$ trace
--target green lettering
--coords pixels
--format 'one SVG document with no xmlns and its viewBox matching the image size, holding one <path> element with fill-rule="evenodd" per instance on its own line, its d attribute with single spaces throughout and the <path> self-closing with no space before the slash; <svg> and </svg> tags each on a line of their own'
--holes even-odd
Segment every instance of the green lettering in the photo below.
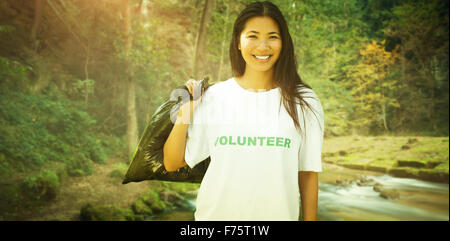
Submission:
<svg viewBox="0 0 450 241">
<path fill-rule="evenodd" d="M 237 139 L 239 145 L 245 145 L 246 141 L 246 137 L 244 137 L 238 136 Z M 241 143 L 241 139 L 243 138 L 243 140 Z"/>
<path fill-rule="evenodd" d="M 217 137 L 215 143 L 214 147 L 215 146 L 216 146 L 219 139 L 219 137 Z"/>
<path fill-rule="evenodd" d="M 291 141 L 289 138 L 277 137 L 259 137 L 241 136 L 237 136 L 237 143 L 236 140 L 233 140 L 233 136 L 219 136 L 221 137 L 217 137 L 215 141 L 214 146 L 217 146 L 217 144 L 224 145 L 239 145 L 243 146 L 247 144 L 247 146 L 254 146 L 258 145 L 258 141 L 256 140 L 259 140 L 259 146 L 277 146 L 281 147 L 290 148 Z"/>
<path fill-rule="evenodd" d="M 290 148 L 290 144 L 291 140 L 287 138 L 285 138 L 284 148 L 285 147 L 286 147 L 287 144 L 288 148 Z"/>
<path fill-rule="evenodd" d="M 255 146 L 256 146 L 256 139 L 258 138 L 254 137 L 247 137 L 248 142 L 248 146 L 252 145 Z"/>
<path fill-rule="evenodd" d="M 220 140 L 220 144 L 222 145 L 226 145 L 227 143 L 227 138 L 225 136 L 221 136 L 219 142 Z"/>
<path fill-rule="evenodd" d="M 229 144 L 232 145 L 236 145 L 236 143 L 234 142 L 232 142 L 232 136 L 229 136 Z"/>
<path fill-rule="evenodd" d="M 260 146 L 263 146 L 263 142 L 266 137 L 257 137 L 260 141 Z"/>
<path fill-rule="evenodd" d="M 283 146 L 283 138 L 281 137 L 277 137 L 276 140 L 276 146 L 284 147 Z"/>
</svg>

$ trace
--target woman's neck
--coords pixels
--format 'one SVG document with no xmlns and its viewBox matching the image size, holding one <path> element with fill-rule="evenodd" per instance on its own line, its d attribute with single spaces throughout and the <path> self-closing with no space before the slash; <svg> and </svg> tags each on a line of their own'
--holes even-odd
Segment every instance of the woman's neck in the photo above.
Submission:
<svg viewBox="0 0 450 241">
<path fill-rule="evenodd" d="M 238 77 L 235 77 L 236 81 L 244 88 L 247 89 L 251 89 L 255 91 L 256 92 L 262 90 L 269 90 L 277 87 L 273 80 L 273 69 L 270 70 L 265 72 L 249 70 L 247 67 L 243 75 Z"/>
</svg>

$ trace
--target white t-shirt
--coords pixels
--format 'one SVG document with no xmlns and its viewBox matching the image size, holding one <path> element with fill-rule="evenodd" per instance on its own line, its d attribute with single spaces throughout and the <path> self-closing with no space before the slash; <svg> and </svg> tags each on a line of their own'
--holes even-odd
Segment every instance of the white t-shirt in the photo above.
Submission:
<svg viewBox="0 0 450 241">
<path fill-rule="evenodd" d="M 211 162 L 200 186 L 196 203 L 195 220 L 299 220 L 300 195 L 298 184 L 298 171 L 322 172 L 321 156 L 324 128 L 323 111 L 319 100 L 314 92 L 308 89 L 306 96 L 314 98 L 304 98 L 315 111 L 315 116 L 307 107 L 303 117 L 301 106 L 297 105 L 298 118 L 303 135 L 296 129 L 293 121 L 281 101 L 280 88 L 255 92 L 243 88 L 232 78 L 211 86 L 204 94 L 201 102 L 195 109 L 193 120 L 188 129 L 185 153 L 185 162 L 192 168 L 198 163 L 210 156 Z M 304 119 L 306 124 L 306 134 L 305 132 Z"/>
</svg>

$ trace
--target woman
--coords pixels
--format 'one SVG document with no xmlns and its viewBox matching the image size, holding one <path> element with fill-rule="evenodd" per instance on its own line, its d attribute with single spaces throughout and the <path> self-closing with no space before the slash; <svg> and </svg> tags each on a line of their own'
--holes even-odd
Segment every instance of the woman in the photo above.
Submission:
<svg viewBox="0 0 450 241">
<path fill-rule="evenodd" d="M 319 100 L 310 87 L 303 83 L 298 74 L 292 41 L 283 15 L 275 5 L 269 2 L 256 2 L 247 6 L 239 15 L 234 25 L 232 40 L 230 46 L 230 56 L 233 78 L 215 84 L 208 89 L 200 100 L 187 103 L 179 111 L 177 120 L 164 146 L 164 165 L 168 171 L 175 171 L 186 165 L 193 167 L 210 155 L 211 162 L 201 184 L 197 199 L 195 220 L 299 220 L 300 196 L 303 220 L 316 220 L 318 192 L 318 180 L 317 173 L 322 171 L 321 156 L 323 137 L 323 112 Z M 196 82 L 188 81 L 186 85 L 194 95 Z"/>
</svg>

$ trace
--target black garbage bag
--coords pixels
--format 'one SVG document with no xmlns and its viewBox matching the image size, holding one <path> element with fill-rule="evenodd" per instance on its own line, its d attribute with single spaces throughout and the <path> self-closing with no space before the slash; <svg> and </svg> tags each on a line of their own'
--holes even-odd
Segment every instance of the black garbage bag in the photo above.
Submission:
<svg viewBox="0 0 450 241">
<path fill-rule="evenodd" d="M 130 164 L 122 184 L 133 182 L 138 182 L 146 180 L 155 180 L 166 181 L 183 182 L 200 183 L 204 176 L 210 162 L 210 157 L 197 164 L 194 168 L 186 166 L 174 172 L 167 172 L 163 164 L 163 147 L 174 125 L 171 120 L 175 120 L 179 107 L 187 101 L 178 96 L 178 100 L 169 100 L 165 102 L 156 110 L 144 131 Z M 201 94 L 195 96 L 196 101 L 204 92 L 210 86 L 207 77 L 200 81 Z M 195 99 L 188 91 L 188 87 L 184 86 L 178 87 L 177 90 L 186 90 L 189 95 L 191 100 Z M 193 93 L 199 93 L 197 90 Z"/>
</svg>

